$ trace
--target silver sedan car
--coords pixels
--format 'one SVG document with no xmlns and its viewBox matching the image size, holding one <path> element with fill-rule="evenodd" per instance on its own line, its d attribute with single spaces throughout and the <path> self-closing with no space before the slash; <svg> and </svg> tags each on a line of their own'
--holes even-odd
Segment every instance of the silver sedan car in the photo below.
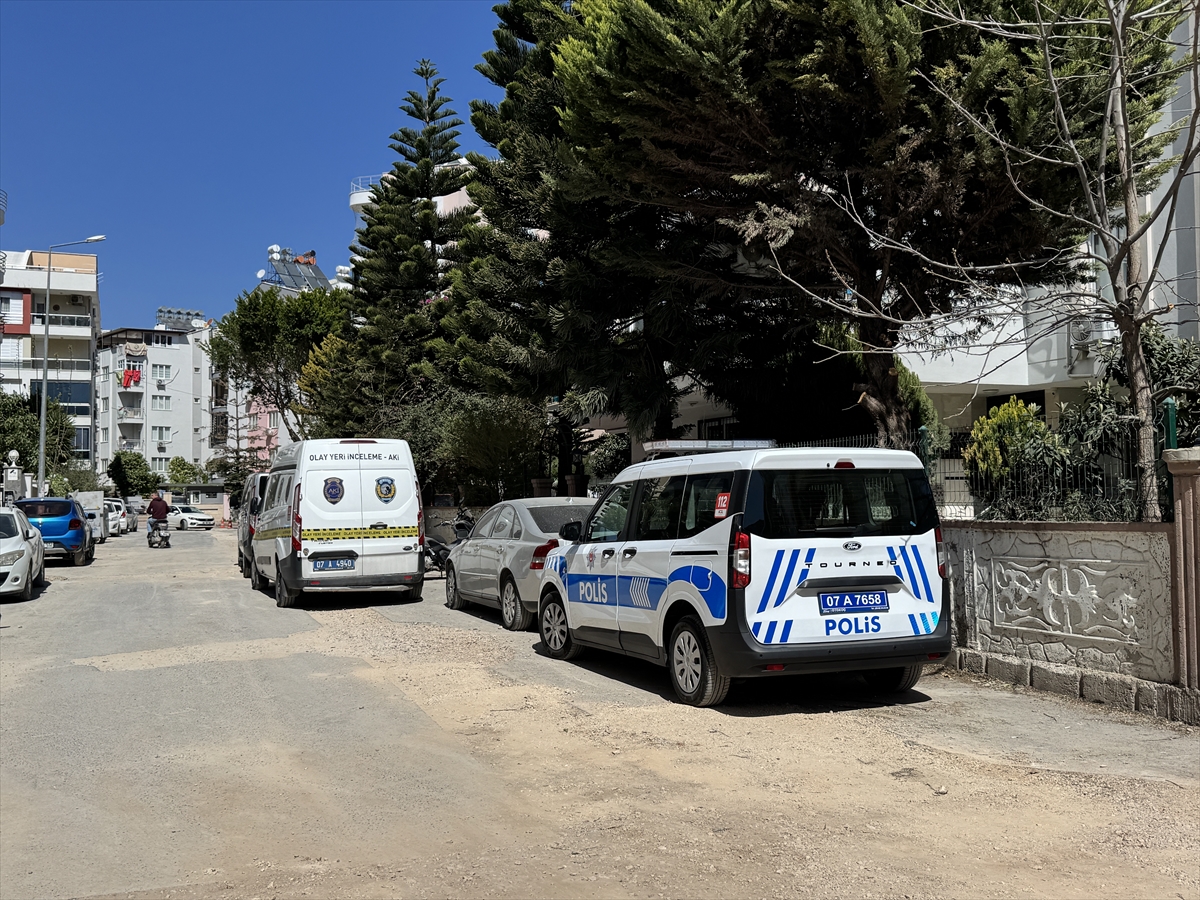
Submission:
<svg viewBox="0 0 1200 900">
<path fill-rule="evenodd" d="M 558 544 L 558 529 L 567 522 L 583 520 L 596 501 L 592 498 L 532 498 L 502 502 L 490 508 L 479 519 L 469 537 L 453 547 L 448 559 L 446 573 L 446 605 L 452 609 L 463 609 L 471 602 L 499 608 L 505 628 L 516 631 L 527 629 L 536 618 L 543 564 L 546 553 Z"/>
</svg>

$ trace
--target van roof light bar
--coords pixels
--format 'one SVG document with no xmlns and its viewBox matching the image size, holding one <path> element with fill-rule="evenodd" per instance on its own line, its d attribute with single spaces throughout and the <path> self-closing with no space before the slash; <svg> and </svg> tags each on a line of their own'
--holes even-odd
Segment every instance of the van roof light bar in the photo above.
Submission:
<svg viewBox="0 0 1200 900">
<path fill-rule="evenodd" d="M 648 453 L 671 452 L 712 452 L 734 450 L 752 450 L 771 449 L 777 446 L 775 440 L 660 440 L 643 442 L 643 450 Z"/>
</svg>

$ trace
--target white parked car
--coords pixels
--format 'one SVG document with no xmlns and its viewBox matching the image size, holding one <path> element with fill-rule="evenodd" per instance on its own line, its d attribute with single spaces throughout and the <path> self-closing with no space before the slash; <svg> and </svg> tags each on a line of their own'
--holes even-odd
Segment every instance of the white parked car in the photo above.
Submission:
<svg viewBox="0 0 1200 900">
<path fill-rule="evenodd" d="M 520 499 L 498 503 L 482 515 L 468 538 L 454 546 L 446 563 L 446 606 L 462 610 L 470 602 L 500 608 L 503 625 L 510 630 L 525 630 L 536 619 L 544 560 L 549 551 L 559 546 L 558 531 L 564 524 L 584 518 L 596 502 L 590 498 L 561 497 Z"/>
<path fill-rule="evenodd" d="M 123 521 L 122 510 L 116 505 L 116 501 L 106 499 L 104 502 L 104 510 L 106 515 L 108 526 L 108 534 L 111 536 L 119 536 L 125 533 L 126 529 Z"/>
<path fill-rule="evenodd" d="M 0 597 L 15 594 L 22 600 L 32 600 L 35 585 L 41 585 L 44 581 L 44 546 L 40 531 L 34 527 L 19 509 L 3 508 L 0 512 Z"/>
<path fill-rule="evenodd" d="M 192 506 L 172 505 L 168 514 L 167 521 L 169 526 L 182 530 L 187 530 L 191 528 L 199 528 L 210 530 L 216 525 L 213 517 Z"/>
<path fill-rule="evenodd" d="M 136 531 L 136 515 L 131 515 L 126 504 L 122 500 L 116 499 L 110 499 L 105 501 L 108 505 L 117 510 L 120 516 L 120 523 L 119 532 L 114 533 L 126 534 L 132 531 Z"/>
</svg>

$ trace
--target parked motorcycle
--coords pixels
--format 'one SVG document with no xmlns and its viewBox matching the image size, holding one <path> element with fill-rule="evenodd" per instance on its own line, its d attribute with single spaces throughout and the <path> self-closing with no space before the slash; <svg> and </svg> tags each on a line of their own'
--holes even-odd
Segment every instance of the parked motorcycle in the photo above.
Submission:
<svg viewBox="0 0 1200 900">
<path fill-rule="evenodd" d="M 160 519 L 152 522 L 147 534 L 148 545 L 151 549 L 158 548 L 170 548 L 170 534 L 168 521 L 164 519 Z"/>
<path fill-rule="evenodd" d="M 435 570 L 444 576 L 449 555 L 453 547 L 465 540 L 470 534 L 475 524 L 475 520 L 465 505 L 461 505 L 455 518 L 450 524 L 455 533 L 455 540 L 448 544 L 435 537 L 426 536 L 425 571 L 430 572 Z"/>
</svg>

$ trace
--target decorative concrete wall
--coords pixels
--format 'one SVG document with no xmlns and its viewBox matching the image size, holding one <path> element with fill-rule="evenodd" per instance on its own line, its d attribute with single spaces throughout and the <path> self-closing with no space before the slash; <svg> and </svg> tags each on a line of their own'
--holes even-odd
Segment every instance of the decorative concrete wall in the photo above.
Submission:
<svg viewBox="0 0 1200 900">
<path fill-rule="evenodd" d="M 1096 671 L 1117 673 L 1160 683 L 1171 683 L 1175 676 L 1170 525 L 1086 523 L 1008 523 L 964 522 L 944 524 L 953 576 L 954 619 L 959 646 L 1036 662 L 1047 662 Z"/>
</svg>

